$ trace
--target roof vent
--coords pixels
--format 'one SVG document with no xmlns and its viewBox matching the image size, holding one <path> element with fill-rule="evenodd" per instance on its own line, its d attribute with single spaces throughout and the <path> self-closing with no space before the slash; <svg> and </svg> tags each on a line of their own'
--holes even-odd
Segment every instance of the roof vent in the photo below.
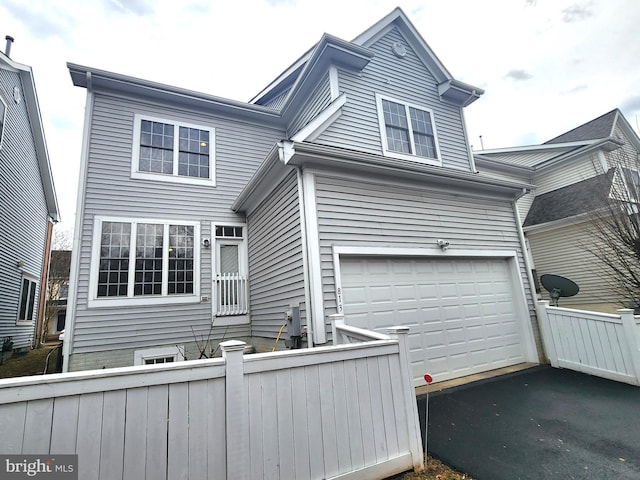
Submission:
<svg viewBox="0 0 640 480">
<path fill-rule="evenodd" d="M 10 53 L 12 44 L 14 42 L 14 38 L 12 36 L 8 35 L 6 35 L 5 38 L 6 41 L 5 54 L 8 57 L 10 57 Z"/>
</svg>

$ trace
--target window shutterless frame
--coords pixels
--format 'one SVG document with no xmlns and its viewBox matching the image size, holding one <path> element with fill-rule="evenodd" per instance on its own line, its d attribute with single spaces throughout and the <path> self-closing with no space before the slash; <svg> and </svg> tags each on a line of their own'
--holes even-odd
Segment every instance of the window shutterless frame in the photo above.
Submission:
<svg viewBox="0 0 640 480">
<path fill-rule="evenodd" d="M 209 126 L 197 125 L 175 120 L 138 114 L 134 115 L 134 130 L 132 142 L 131 178 L 139 179 L 196 185 L 215 186 L 215 128 Z M 197 159 L 203 152 L 197 152 L 198 143 L 205 144 L 208 157 L 208 173 L 205 177 L 201 177 L 204 166 L 186 165 L 187 171 L 181 171 L 185 164 L 184 157 L 193 157 Z M 153 148 L 158 158 L 153 161 L 164 164 L 156 171 L 148 171 L 140 166 L 148 159 L 141 159 L 141 151 L 146 148 Z M 172 127 L 163 132 L 154 134 L 154 145 L 148 142 L 148 133 L 143 131 L 143 121 L 146 126 L 150 122 L 157 126 Z M 208 138 L 201 141 L 199 137 L 189 138 L 180 138 L 183 131 L 191 137 L 199 132 L 204 132 Z M 189 173 L 189 167 L 194 168 L 197 174 Z M 195 149 L 187 146 L 196 144 Z M 143 142 L 143 132 L 145 136 Z"/>
<path fill-rule="evenodd" d="M 35 316 L 35 307 L 36 293 L 38 281 L 35 277 L 27 274 L 23 274 L 21 280 L 21 284 L 18 308 L 18 312 L 16 322 L 17 325 L 31 325 Z"/>
<path fill-rule="evenodd" d="M 94 224 L 88 304 L 88 308 L 103 307 L 145 305 L 195 303 L 200 302 L 200 264 L 201 260 L 200 239 L 200 222 L 177 220 L 96 216 Z M 175 290 L 171 292 L 169 270 L 170 260 L 174 260 L 169 251 L 173 247 L 169 241 L 171 227 L 188 226 L 193 232 L 193 288 L 191 292 L 183 293 Z M 122 275 L 113 282 L 123 289 L 115 295 L 99 295 L 97 290 L 105 285 L 100 276 L 101 270 L 100 261 L 105 259 L 103 254 L 112 256 L 109 261 L 120 259 L 120 263 L 108 271 L 108 275 Z M 139 247 L 149 250 L 147 240 L 152 233 L 144 232 L 140 238 L 144 237 L 145 241 L 137 239 L 139 226 L 160 226 L 158 235 L 162 236 L 162 251 L 151 257 L 135 250 Z M 148 282 L 138 281 L 142 270 L 136 266 L 136 260 L 143 260 L 144 264 L 155 263 L 144 272 L 161 275 L 161 280 L 156 279 L 151 281 L 160 281 L 160 290 L 152 290 L 150 295 L 143 290 Z M 103 224 L 107 223 L 128 226 L 128 233 L 119 233 L 123 239 L 119 242 L 107 240 L 115 234 L 108 232 L 103 235 Z M 120 248 L 120 254 L 107 253 L 107 249 L 116 249 Z M 152 245 L 151 250 L 158 249 Z"/>
<path fill-rule="evenodd" d="M 376 94 L 376 101 L 382 148 L 385 156 L 413 161 L 431 165 L 441 166 L 442 162 L 439 147 L 434 115 L 432 110 L 423 106 L 410 103 L 380 94 Z M 390 145 L 389 134 L 393 138 L 394 144 Z M 389 106 L 397 111 L 389 112 Z M 387 110 L 387 121 L 385 117 L 385 110 Z M 401 144 L 407 148 L 400 148 Z"/>
</svg>

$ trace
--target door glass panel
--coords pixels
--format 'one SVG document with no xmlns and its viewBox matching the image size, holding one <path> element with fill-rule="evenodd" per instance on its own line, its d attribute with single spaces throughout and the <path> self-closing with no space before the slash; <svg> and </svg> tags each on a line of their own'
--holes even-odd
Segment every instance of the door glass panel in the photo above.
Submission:
<svg viewBox="0 0 640 480">
<path fill-rule="evenodd" d="M 220 245 L 220 274 L 235 274 L 239 273 L 239 266 L 238 255 L 239 249 L 238 245 Z"/>
</svg>

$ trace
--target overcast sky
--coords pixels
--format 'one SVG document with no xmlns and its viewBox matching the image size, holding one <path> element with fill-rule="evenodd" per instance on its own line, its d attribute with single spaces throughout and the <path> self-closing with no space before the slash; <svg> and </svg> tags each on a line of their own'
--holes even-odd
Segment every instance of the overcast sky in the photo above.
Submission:
<svg viewBox="0 0 640 480">
<path fill-rule="evenodd" d="M 73 228 L 84 106 L 86 90 L 72 86 L 66 61 L 247 102 L 326 33 L 349 41 L 399 5 L 454 78 L 486 90 L 485 94 L 465 110 L 470 139 L 477 151 L 482 134 L 485 149 L 540 143 L 618 107 L 637 131 L 640 120 L 640 1 L 636 0 L 189 0 L 1 0 L 0 5 L 0 39 L 11 34 L 15 39 L 10 58 L 33 68 L 64 228 Z"/>
</svg>

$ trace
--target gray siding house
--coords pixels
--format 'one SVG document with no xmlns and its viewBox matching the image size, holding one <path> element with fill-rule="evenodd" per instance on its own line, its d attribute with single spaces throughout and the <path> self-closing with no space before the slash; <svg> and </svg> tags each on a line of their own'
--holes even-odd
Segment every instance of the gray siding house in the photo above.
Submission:
<svg viewBox="0 0 640 480">
<path fill-rule="evenodd" d="M 0 195 L 0 206 L 4 220 L 0 228 L 0 243 L 3 253 L 0 257 L 0 280 L 3 290 L 0 300 L 0 342 L 10 336 L 14 349 L 27 349 L 37 342 L 35 335 L 44 317 L 45 290 L 51 237 L 53 224 L 59 220 L 59 213 L 32 70 L 27 66 L 13 61 L 9 56 L 12 39 L 8 38 L 6 53 L 0 52 L 0 162 L 2 169 Z"/>
<path fill-rule="evenodd" d="M 417 385 L 427 371 L 440 381 L 522 362 L 537 362 L 541 353 L 530 276 L 515 203 L 530 185 L 478 174 L 468 144 L 462 108 L 482 96 L 482 90 L 454 79 L 399 8 L 350 42 L 327 35 L 247 104 L 77 65 L 68 65 L 75 85 L 88 89 L 76 246 L 72 263 L 64 368 L 74 370 L 198 358 L 203 339 L 245 338 L 255 345 L 271 349 L 282 332 L 286 310 L 299 305 L 307 347 L 331 343 L 333 315 L 344 315 L 347 324 L 377 330 L 394 325 L 410 325 L 412 362 Z"/>
<path fill-rule="evenodd" d="M 615 109 L 539 145 L 495 149 L 475 152 L 476 164 L 483 173 L 499 178 L 532 183 L 536 188 L 518 200 L 518 209 L 527 241 L 531 263 L 537 276 L 552 274 L 568 277 L 579 285 L 580 291 L 575 297 L 561 298 L 560 305 L 564 307 L 613 313 L 619 308 L 636 306 L 632 299 L 622 294 L 610 272 L 589 250 L 599 246 L 594 229 L 594 211 L 598 211 L 616 190 L 630 180 L 635 184 L 635 191 L 640 183 L 638 171 L 640 155 L 640 139 L 620 110 Z M 539 296 L 549 300 L 548 293 L 543 288 Z"/>
</svg>

